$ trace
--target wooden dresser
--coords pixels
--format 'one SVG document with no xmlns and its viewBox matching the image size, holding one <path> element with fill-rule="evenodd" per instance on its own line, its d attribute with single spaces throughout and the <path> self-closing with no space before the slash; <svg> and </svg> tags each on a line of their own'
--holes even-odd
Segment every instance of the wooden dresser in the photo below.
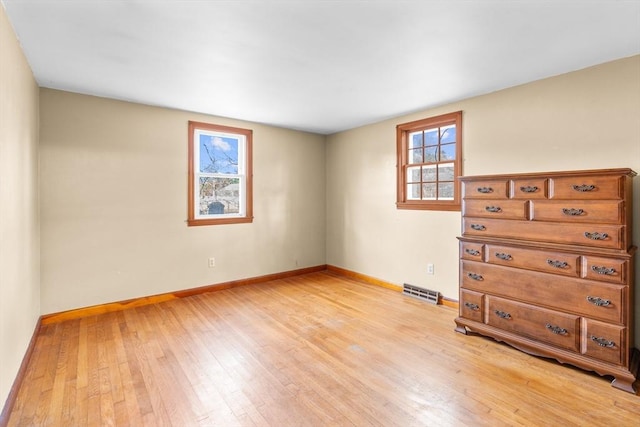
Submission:
<svg viewBox="0 0 640 427">
<path fill-rule="evenodd" d="M 502 341 L 531 354 L 547 357 L 604 375 L 614 376 L 612 386 L 633 393 L 640 357 L 633 344 L 634 308 L 634 247 L 632 243 L 632 180 L 636 173 L 628 168 L 580 171 L 461 177 L 462 193 L 462 235 L 459 239 L 460 255 L 460 300 L 456 331 L 466 334 L 471 331 Z"/>
</svg>

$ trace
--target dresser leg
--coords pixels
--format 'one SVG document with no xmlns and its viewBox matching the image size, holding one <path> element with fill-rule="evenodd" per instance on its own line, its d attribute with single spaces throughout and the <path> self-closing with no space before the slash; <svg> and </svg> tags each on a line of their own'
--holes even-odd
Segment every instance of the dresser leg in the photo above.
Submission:
<svg viewBox="0 0 640 427">
<path fill-rule="evenodd" d="M 456 326 L 455 331 L 463 334 L 466 335 L 468 334 L 468 331 L 465 326 L 461 325 L 456 321 Z"/>
<path fill-rule="evenodd" d="M 616 388 L 633 394 L 636 394 L 637 391 L 633 384 L 634 384 L 634 380 L 631 380 L 616 378 L 612 381 L 611 385 Z"/>
<path fill-rule="evenodd" d="M 634 385 L 636 379 L 639 373 L 640 367 L 640 352 L 637 348 L 632 348 L 630 358 L 630 368 L 631 378 L 614 378 L 611 384 L 613 387 L 635 394 L 637 393 L 637 389 Z"/>
</svg>

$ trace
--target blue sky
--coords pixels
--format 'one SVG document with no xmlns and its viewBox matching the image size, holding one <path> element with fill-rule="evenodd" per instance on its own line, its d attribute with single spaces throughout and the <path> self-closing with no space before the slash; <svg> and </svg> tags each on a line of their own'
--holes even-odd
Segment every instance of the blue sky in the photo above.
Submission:
<svg viewBox="0 0 640 427">
<path fill-rule="evenodd" d="M 239 142 L 237 138 L 218 135 L 212 135 L 200 134 L 200 171 L 207 173 L 223 173 L 238 174 L 238 152 Z"/>
</svg>

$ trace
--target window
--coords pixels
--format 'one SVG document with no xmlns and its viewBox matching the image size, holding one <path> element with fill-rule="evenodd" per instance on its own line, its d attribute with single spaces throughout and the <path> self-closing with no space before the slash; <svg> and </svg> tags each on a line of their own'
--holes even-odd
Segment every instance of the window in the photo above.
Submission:
<svg viewBox="0 0 640 427">
<path fill-rule="evenodd" d="M 462 111 L 397 125 L 397 208 L 402 209 L 447 210 L 460 210 L 460 193 L 457 177 L 462 174 L 461 160 L 462 146 Z"/>
<path fill-rule="evenodd" d="M 252 222 L 252 130 L 189 121 L 188 173 L 189 177 L 188 188 L 188 225 L 193 226 Z"/>
</svg>

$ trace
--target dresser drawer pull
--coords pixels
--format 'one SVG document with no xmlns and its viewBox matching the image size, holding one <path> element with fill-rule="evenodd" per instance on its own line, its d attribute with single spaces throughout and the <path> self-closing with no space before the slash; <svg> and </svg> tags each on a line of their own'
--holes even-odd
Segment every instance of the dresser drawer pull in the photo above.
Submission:
<svg viewBox="0 0 640 427">
<path fill-rule="evenodd" d="M 586 185 L 582 184 L 584 185 L 572 185 L 572 187 L 575 191 L 582 192 L 587 192 L 594 191 L 596 188 L 596 186 L 592 185 Z"/>
<path fill-rule="evenodd" d="M 597 337 L 592 335 L 590 338 L 592 338 L 590 339 L 599 345 L 599 346 L 604 347 L 611 348 L 615 346 L 615 342 L 607 340 L 606 339 L 601 337 Z"/>
<path fill-rule="evenodd" d="M 485 194 L 492 193 L 493 191 L 494 190 L 490 187 L 478 187 L 477 190 L 477 192 Z"/>
<path fill-rule="evenodd" d="M 551 325 L 550 323 L 547 323 L 546 326 L 547 329 L 553 333 L 559 335 L 566 335 L 568 331 L 565 329 L 558 326 Z"/>
<path fill-rule="evenodd" d="M 470 255 L 475 256 L 476 256 L 480 255 L 480 251 L 474 249 L 470 249 L 469 248 L 465 249 L 465 252 Z"/>
<path fill-rule="evenodd" d="M 478 281 L 482 281 L 484 280 L 483 276 L 475 273 L 467 273 L 467 276 L 471 279 Z"/>
<path fill-rule="evenodd" d="M 601 266 L 592 266 L 591 269 L 595 272 L 602 275 L 613 275 L 617 272 L 614 268 L 608 268 L 604 266 L 600 267 Z"/>
<path fill-rule="evenodd" d="M 612 303 L 610 302 L 612 301 L 598 297 L 587 296 L 587 300 L 588 302 L 597 306 L 608 306 Z"/>
<path fill-rule="evenodd" d="M 508 261 L 513 259 L 511 255 L 506 253 L 496 253 L 495 256 L 500 259 Z"/>
<path fill-rule="evenodd" d="M 480 305 L 468 302 L 467 303 L 466 301 L 464 305 L 468 308 L 475 311 L 479 310 L 479 306 Z"/>
<path fill-rule="evenodd" d="M 604 240 L 608 238 L 608 234 L 607 233 L 593 232 L 585 232 L 583 235 L 589 239 L 594 240 Z"/>
<path fill-rule="evenodd" d="M 522 192 L 529 193 L 533 193 L 539 190 L 537 186 L 523 186 L 519 188 Z"/>
<path fill-rule="evenodd" d="M 547 264 L 553 267 L 558 268 L 566 268 L 568 267 L 568 263 L 563 261 L 547 259 Z"/>
<path fill-rule="evenodd" d="M 500 207 L 496 206 L 486 206 L 485 209 L 487 212 L 494 213 L 498 213 L 502 211 L 502 210 Z"/>
<path fill-rule="evenodd" d="M 494 313 L 499 317 L 505 319 L 511 319 L 511 315 L 509 313 L 498 310 L 495 310 Z"/>
<path fill-rule="evenodd" d="M 471 224 L 470 227 L 474 230 L 478 231 L 482 231 L 486 230 L 486 227 L 484 225 L 480 224 Z"/>
<path fill-rule="evenodd" d="M 564 215 L 571 216 L 579 216 L 584 214 L 584 210 L 582 209 L 567 208 L 563 208 L 562 211 Z"/>
</svg>

